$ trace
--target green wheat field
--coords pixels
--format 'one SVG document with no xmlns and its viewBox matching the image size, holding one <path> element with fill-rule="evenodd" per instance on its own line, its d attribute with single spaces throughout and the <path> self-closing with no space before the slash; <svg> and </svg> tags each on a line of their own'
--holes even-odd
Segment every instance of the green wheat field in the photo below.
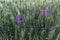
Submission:
<svg viewBox="0 0 60 40">
<path fill-rule="evenodd" d="M 51 1 L 45 0 L 7 0 L 3 1 L 5 0 L 0 0 L 0 40 L 60 40 L 60 0 L 55 1 L 57 0 L 49 0 Z M 48 14 L 43 14 L 42 11 L 44 9 L 49 9 L 47 11 L 49 12 L 45 12 Z M 17 15 L 19 18 L 16 19 Z M 21 19 L 19 20 L 17 22 L 17 19 Z"/>
</svg>

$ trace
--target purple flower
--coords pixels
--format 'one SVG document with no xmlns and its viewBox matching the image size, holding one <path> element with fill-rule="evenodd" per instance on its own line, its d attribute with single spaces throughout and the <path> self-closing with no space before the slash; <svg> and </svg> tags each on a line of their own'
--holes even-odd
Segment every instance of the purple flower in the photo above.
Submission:
<svg viewBox="0 0 60 40">
<path fill-rule="evenodd" d="M 43 9 L 42 12 L 42 14 L 46 16 L 48 14 L 49 10 L 47 9 Z"/>
<path fill-rule="evenodd" d="M 22 20 L 23 19 L 18 16 L 16 16 L 15 21 L 17 22 L 21 22 Z"/>
</svg>

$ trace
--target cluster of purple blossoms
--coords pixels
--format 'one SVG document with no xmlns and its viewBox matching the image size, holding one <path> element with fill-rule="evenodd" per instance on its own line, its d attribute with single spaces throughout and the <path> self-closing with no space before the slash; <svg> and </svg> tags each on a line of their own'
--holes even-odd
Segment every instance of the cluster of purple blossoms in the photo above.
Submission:
<svg viewBox="0 0 60 40">
<path fill-rule="evenodd" d="M 46 16 L 48 14 L 49 10 L 47 9 L 43 9 L 42 11 L 42 15 Z"/>
<path fill-rule="evenodd" d="M 22 18 L 18 16 L 16 16 L 15 21 L 17 22 L 21 22 L 22 20 Z"/>
</svg>

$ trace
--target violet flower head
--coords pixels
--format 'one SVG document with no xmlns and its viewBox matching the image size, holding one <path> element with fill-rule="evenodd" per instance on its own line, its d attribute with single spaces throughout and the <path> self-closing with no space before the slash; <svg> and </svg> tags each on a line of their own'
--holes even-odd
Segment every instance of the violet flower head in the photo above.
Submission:
<svg viewBox="0 0 60 40">
<path fill-rule="evenodd" d="M 48 14 L 49 10 L 47 9 L 43 9 L 42 12 L 42 14 L 46 16 Z"/>
<path fill-rule="evenodd" d="M 18 16 L 16 16 L 15 21 L 17 22 L 21 22 L 22 20 L 23 19 Z"/>
</svg>

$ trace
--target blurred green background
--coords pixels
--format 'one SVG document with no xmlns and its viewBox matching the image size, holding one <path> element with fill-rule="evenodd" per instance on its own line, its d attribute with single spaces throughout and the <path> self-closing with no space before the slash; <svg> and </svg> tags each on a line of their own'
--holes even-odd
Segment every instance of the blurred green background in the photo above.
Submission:
<svg viewBox="0 0 60 40">
<path fill-rule="evenodd" d="M 0 0 L 0 40 L 60 40 L 60 1 L 58 0 L 57 1 L 53 0 L 47 1 L 49 0 L 13 0 L 9 1 L 11 0 L 7 1 L 9 0 L 3 1 L 5 0 Z M 45 8 L 48 8 L 49 10 L 48 14 L 46 16 L 42 15 L 42 14 L 41 10 Z M 17 16 L 21 17 L 23 21 L 21 22 L 15 22 L 15 17 Z"/>
</svg>

